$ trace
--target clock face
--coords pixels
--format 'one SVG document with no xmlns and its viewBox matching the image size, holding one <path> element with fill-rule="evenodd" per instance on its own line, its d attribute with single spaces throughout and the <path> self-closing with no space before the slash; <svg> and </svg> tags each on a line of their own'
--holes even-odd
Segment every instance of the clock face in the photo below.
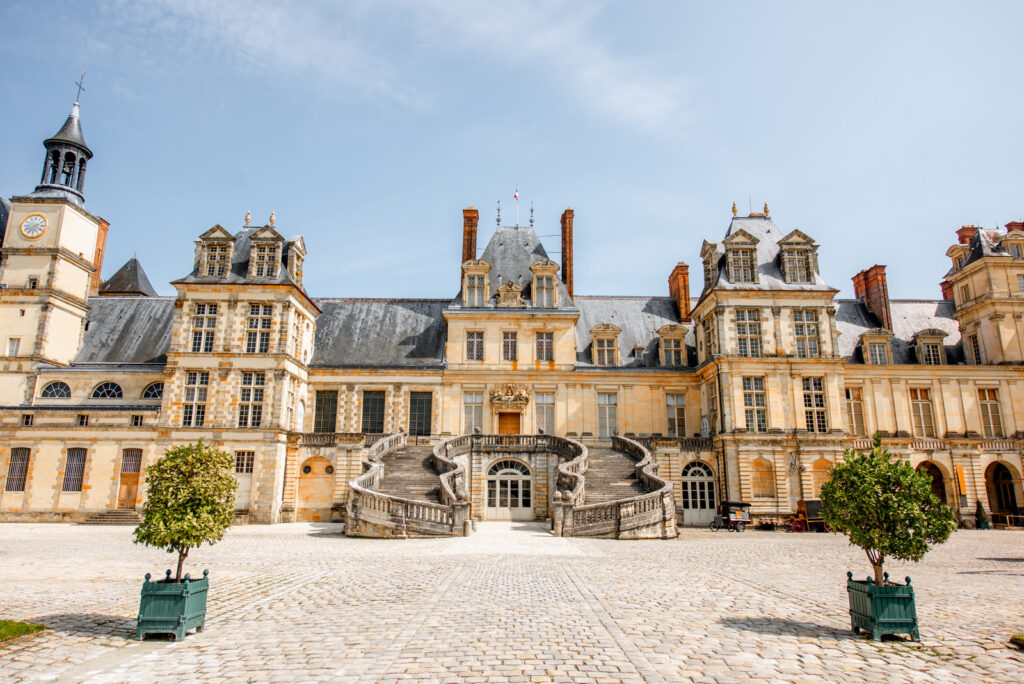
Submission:
<svg viewBox="0 0 1024 684">
<path fill-rule="evenodd" d="M 24 219 L 21 224 L 21 231 L 24 236 L 33 239 L 40 237 L 45 231 L 47 227 L 47 220 L 42 214 L 31 214 Z"/>
</svg>

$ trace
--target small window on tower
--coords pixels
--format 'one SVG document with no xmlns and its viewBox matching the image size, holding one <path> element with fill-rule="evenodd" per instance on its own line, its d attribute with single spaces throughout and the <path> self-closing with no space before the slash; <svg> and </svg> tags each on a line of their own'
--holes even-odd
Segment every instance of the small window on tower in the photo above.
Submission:
<svg viewBox="0 0 1024 684">
<path fill-rule="evenodd" d="M 37 289 L 39 282 L 38 278 L 31 275 L 28 279 L 28 289 Z"/>
</svg>

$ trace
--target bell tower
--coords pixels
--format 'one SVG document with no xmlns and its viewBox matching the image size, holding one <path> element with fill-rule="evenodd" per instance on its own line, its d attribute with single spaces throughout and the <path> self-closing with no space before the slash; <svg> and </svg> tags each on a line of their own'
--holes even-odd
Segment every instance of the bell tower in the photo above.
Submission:
<svg viewBox="0 0 1024 684">
<path fill-rule="evenodd" d="M 0 256 L 0 404 L 18 404 L 31 399 L 31 374 L 38 362 L 62 365 L 70 364 L 78 353 L 89 308 L 88 298 L 97 293 L 108 222 L 87 212 L 84 206 L 84 187 L 86 164 L 93 156 L 83 137 L 79 114 L 79 104 L 75 101 L 70 114 L 58 132 L 44 141 L 46 153 L 42 179 L 31 194 L 12 198 Z"/>
</svg>

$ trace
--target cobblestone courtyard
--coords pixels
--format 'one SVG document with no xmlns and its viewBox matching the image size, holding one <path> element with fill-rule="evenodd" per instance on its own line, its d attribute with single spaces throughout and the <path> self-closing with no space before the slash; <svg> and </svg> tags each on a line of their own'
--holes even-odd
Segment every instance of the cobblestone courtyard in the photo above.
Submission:
<svg viewBox="0 0 1024 684">
<path fill-rule="evenodd" d="M 869 642 L 850 633 L 844 583 L 847 568 L 864 577 L 869 571 L 864 555 L 836 535 L 684 530 L 679 540 L 638 542 L 553 538 L 536 525 L 488 524 L 471 538 L 401 541 L 347 539 L 334 524 L 235 527 L 221 544 L 194 552 L 187 567 L 195 574 L 210 568 L 211 588 L 206 631 L 179 642 L 132 640 L 142 575 L 169 567 L 170 555 L 131 545 L 131 529 L 62 525 L 0 525 L 0 617 L 43 622 L 50 630 L 0 645 L 0 681 L 394 681 L 732 681 L 857 680 L 1022 681 L 1024 653 L 1006 647 L 1009 634 L 1024 631 L 1024 533 L 960 531 L 917 566 L 889 565 L 895 578 L 910 574 L 917 589 L 923 643 Z"/>
</svg>

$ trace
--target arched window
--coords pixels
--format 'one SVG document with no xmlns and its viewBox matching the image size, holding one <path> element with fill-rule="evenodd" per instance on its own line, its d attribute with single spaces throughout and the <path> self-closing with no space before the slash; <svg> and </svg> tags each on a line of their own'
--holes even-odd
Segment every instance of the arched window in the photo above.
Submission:
<svg viewBox="0 0 1024 684">
<path fill-rule="evenodd" d="M 163 394 L 164 386 L 164 382 L 155 382 L 145 388 L 142 399 L 161 399 Z"/>
<path fill-rule="evenodd" d="M 73 182 L 76 163 L 76 159 L 74 154 L 70 152 L 65 154 L 63 167 L 61 177 L 61 184 L 69 187 L 73 187 Z"/>
<path fill-rule="evenodd" d="M 820 498 L 821 486 L 830 479 L 831 473 L 832 463 L 826 459 L 822 458 L 814 462 L 811 473 L 811 479 L 813 498 Z"/>
<path fill-rule="evenodd" d="M 66 383 L 59 381 L 46 385 L 42 391 L 41 397 L 49 399 L 66 399 L 70 398 L 71 394 L 70 388 Z"/>
<path fill-rule="evenodd" d="M 84 183 L 84 178 L 86 167 L 86 163 L 87 161 L 84 157 L 79 160 L 77 175 L 76 188 L 81 193 Z"/>
<path fill-rule="evenodd" d="M 684 524 L 692 526 L 709 524 L 716 508 L 715 487 L 712 470 L 707 464 L 697 461 L 693 461 L 686 465 L 682 473 L 681 482 L 682 506 L 684 513 Z"/>
<path fill-rule="evenodd" d="M 774 475 L 772 464 L 767 460 L 763 458 L 754 459 L 752 466 L 752 489 L 754 497 L 772 497 L 776 496 Z"/>
<path fill-rule="evenodd" d="M 92 394 L 92 398 L 97 399 L 120 399 L 124 396 L 121 387 L 117 384 L 113 382 L 104 382 L 96 387 Z"/>
<path fill-rule="evenodd" d="M 48 182 L 52 184 L 56 183 L 60 168 L 60 158 L 59 154 L 55 149 L 51 156 L 50 166 L 48 174 Z"/>
</svg>

